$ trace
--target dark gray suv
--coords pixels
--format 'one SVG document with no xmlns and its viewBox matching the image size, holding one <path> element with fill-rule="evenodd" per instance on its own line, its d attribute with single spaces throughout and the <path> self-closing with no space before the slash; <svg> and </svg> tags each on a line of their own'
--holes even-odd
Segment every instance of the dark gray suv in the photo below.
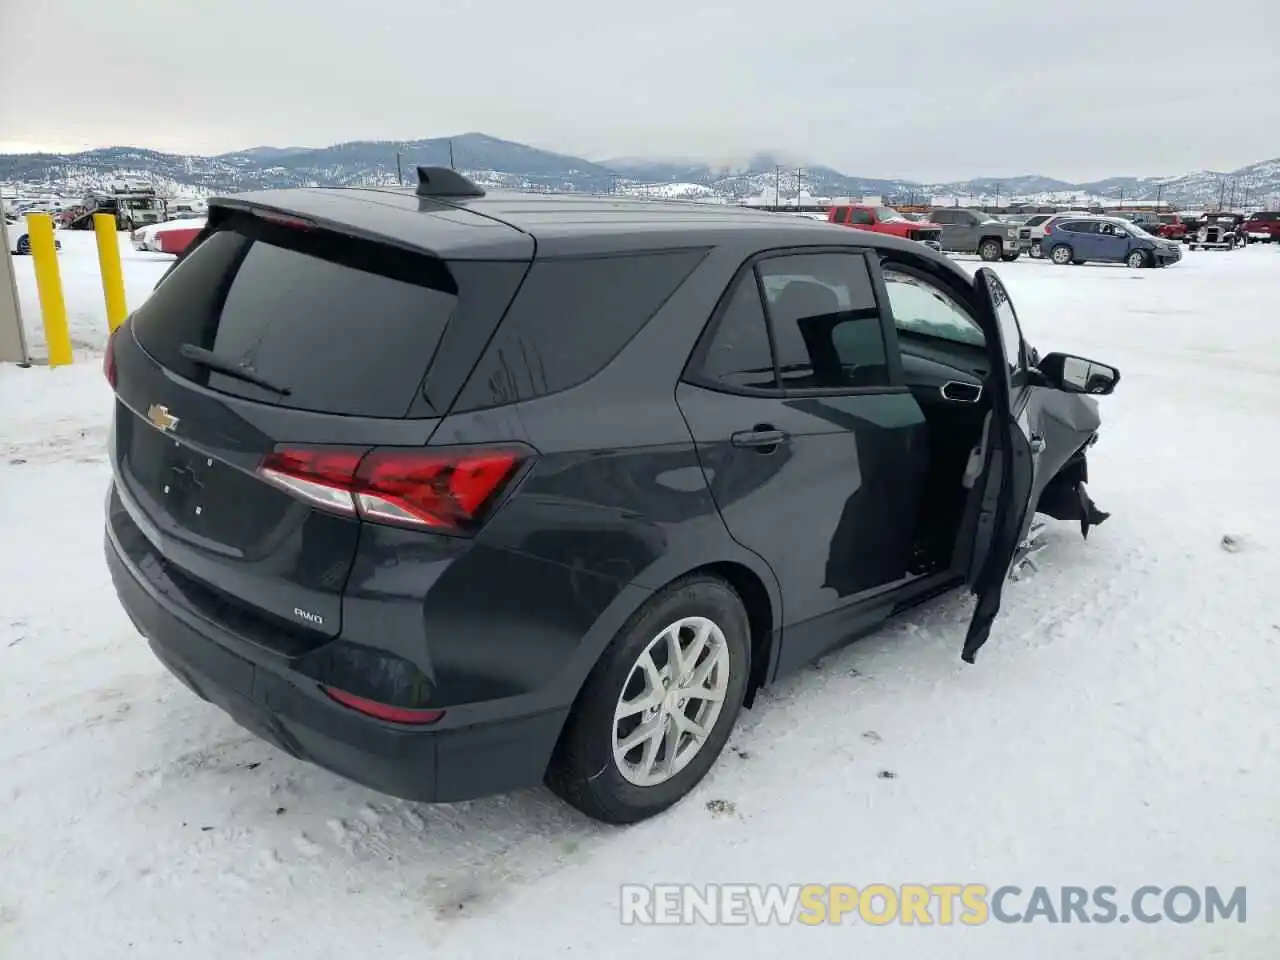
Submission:
<svg viewBox="0 0 1280 960">
<path fill-rule="evenodd" d="M 1120 375 L 1111 367 L 1056 353 L 1041 357 L 1023 343 L 1015 310 L 994 273 L 971 278 L 943 256 L 908 240 L 732 208 L 578 196 L 491 195 L 448 169 L 421 168 L 419 187 L 265 191 L 211 202 L 208 225 L 109 344 L 104 367 L 115 392 L 105 550 L 120 601 L 161 661 L 194 691 L 282 749 L 391 795 L 448 802 L 545 782 L 589 816 L 624 824 L 674 804 L 708 772 L 754 691 L 933 595 L 968 584 L 979 600 L 961 655 L 971 663 L 996 618 L 1005 576 L 1027 549 L 1035 509 L 1091 527 L 1105 518 L 1085 493 L 1086 455 L 1099 423 L 1092 394 L 1110 393 Z"/>
</svg>

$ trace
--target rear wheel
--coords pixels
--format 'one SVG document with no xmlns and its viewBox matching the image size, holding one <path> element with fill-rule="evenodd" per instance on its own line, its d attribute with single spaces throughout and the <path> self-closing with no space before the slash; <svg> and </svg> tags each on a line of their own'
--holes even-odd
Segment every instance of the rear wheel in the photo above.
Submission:
<svg viewBox="0 0 1280 960">
<path fill-rule="evenodd" d="M 594 819 L 613 824 L 633 823 L 658 814 L 684 797 L 709 772 L 728 738 L 742 704 L 750 669 L 751 647 L 748 620 L 740 598 L 726 582 L 711 575 L 693 575 L 670 585 L 650 599 L 619 632 L 588 677 L 561 736 L 546 777 L 547 785 L 566 802 Z"/>
<path fill-rule="evenodd" d="M 981 259 L 987 262 L 996 262 L 1000 260 L 1002 255 L 1002 247 L 1001 242 L 995 239 L 989 238 L 983 240 L 979 245 L 978 252 Z"/>
<path fill-rule="evenodd" d="M 16 243 L 15 252 L 20 255 L 30 255 L 30 240 L 28 235 L 24 235 L 19 237 Z"/>
<path fill-rule="evenodd" d="M 1029 253 L 1032 258 L 1039 259 L 1043 258 L 1043 253 L 1040 240 L 1036 240 L 1031 242 Z"/>
<path fill-rule="evenodd" d="M 1012 262 L 1018 259 L 1020 255 L 1020 251 L 1009 254 L 1004 254 L 1001 259 L 1005 262 Z"/>
<path fill-rule="evenodd" d="M 1051 260 L 1058 265 L 1066 265 L 1072 263 L 1074 257 L 1074 253 L 1071 247 L 1066 244 L 1060 244 L 1053 247 L 1050 254 Z"/>
<path fill-rule="evenodd" d="M 1130 268 L 1137 269 L 1142 268 L 1149 265 L 1147 254 L 1141 250 L 1132 250 L 1125 261 Z"/>
</svg>

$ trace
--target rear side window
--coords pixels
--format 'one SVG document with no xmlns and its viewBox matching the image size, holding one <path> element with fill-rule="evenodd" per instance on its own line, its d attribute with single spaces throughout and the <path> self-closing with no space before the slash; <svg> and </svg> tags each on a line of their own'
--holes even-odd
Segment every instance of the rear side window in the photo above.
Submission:
<svg viewBox="0 0 1280 960">
<path fill-rule="evenodd" d="M 730 388 L 775 389 L 777 385 L 767 326 L 754 272 L 749 272 L 738 281 L 720 318 L 700 371 L 702 379 Z"/>
<path fill-rule="evenodd" d="M 1082 234 L 1098 232 L 1098 223 L 1091 221 L 1068 221 L 1061 224 L 1061 229 L 1065 231 Z"/>
<path fill-rule="evenodd" d="M 534 261 L 508 313 L 463 390 L 455 409 L 462 412 L 519 402 L 565 390 L 588 380 L 609 363 L 674 293 L 706 255 L 703 249 Z"/>
<path fill-rule="evenodd" d="M 871 225 L 875 222 L 872 215 L 868 210 L 852 209 L 849 222 L 860 225 Z"/>
<path fill-rule="evenodd" d="M 239 216 L 207 238 L 165 277 L 131 321 L 140 345 L 159 362 L 179 375 L 220 392 L 299 409 L 346 415 L 397 418 L 406 415 L 457 303 L 457 287 L 446 266 L 439 260 L 380 244 L 319 231 L 290 229 Z M 194 362 L 181 353 L 184 343 L 203 348 L 280 389 L 274 392 Z"/>
</svg>

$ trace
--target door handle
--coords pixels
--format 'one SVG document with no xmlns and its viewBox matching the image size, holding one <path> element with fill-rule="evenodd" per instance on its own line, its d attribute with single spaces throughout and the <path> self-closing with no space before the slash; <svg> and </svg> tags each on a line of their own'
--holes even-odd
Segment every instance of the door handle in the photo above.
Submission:
<svg viewBox="0 0 1280 960">
<path fill-rule="evenodd" d="M 788 434 L 783 431 L 775 429 L 767 425 L 759 425 L 752 430 L 735 432 L 731 435 L 730 442 L 734 447 L 758 449 L 762 452 L 769 452 L 789 439 Z"/>
</svg>

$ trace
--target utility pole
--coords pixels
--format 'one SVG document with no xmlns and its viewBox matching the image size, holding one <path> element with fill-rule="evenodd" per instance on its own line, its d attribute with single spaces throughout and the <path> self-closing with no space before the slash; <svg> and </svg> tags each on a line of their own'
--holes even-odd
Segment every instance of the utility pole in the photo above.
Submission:
<svg viewBox="0 0 1280 960">
<path fill-rule="evenodd" d="M 997 209 L 1000 207 L 1000 195 L 1001 185 L 998 181 L 995 186 L 995 205 Z"/>
<path fill-rule="evenodd" d="M 1155 211 L 1157 215 L 1160 210 L 1163 184 L 1157 184 L 1157 195 L 1155 205 Z"/>
<path fill-rule="evenodd" d="M 797 188 L 796 207 L 797 213 L 800 210 L 802 197 L 802 168 L 798 167 L 796 171 Z"/>
<path fill-rule="evenodd" d="M 449 147 L 449 151 L 450 169 L 456 169 L 454 160 L 453 142 L 451 138 L 448 143 Z"/>
<path fill-rule="evenodd" d="M 780 172 L 781 168 L 779 165 L 775 165 L 775 201 L 773 206 L 775 210 L 779 209 L 781 205 L 780 200 Z"/>
<path fill-rule="evenodd" d="M 396 166 L 399 185 L 403 186 L 403 178 L 401 162 L 401 151 L 396 151 Z"/>
</svg>

